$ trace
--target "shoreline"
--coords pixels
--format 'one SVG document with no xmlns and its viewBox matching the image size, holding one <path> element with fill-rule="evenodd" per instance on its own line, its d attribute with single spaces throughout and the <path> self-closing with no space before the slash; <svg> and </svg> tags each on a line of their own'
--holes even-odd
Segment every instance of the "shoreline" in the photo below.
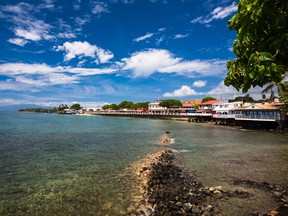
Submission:
<svg viewBox="0 0 288 216">
<path fill-rule="evenodd" d="M 245 132 L 254 132 L 252 131 L 259 132 L 266 132 L 277 133 L 285 135 L 288 135 L 288 127 L 283 130 L 272 129 L 268 129 L 258 128 L 259 129 L 253 128 L 245 128 L 242 126 L 237 125 L 219 124 L 217 122 L 211 121 L 198 122 L 194 122 L 188 121 L 189 117 L 185 116 L 177 115 L 163 115 L 165 116 L 157 115 L 146 115 L 148 116 L 141 114 L 119 114 L 115 113 L 107 114 L 83 113 L 85 114 L 75 114 L 78 116 L 100 116 L 120 118 L 127 117 L 125 118 L 147 119 L 168 120 L 172 121 L 185 122 L 193 124 L 203 124 L 209 126 L 215 126 L 225 128 L 233 129 Z"/>
<path fill-rule="evenodd" d="M 135 185 L 134 192 L 131 198 L 132 202 L 135 203 L 135 208 L 127 211 L 130 215 L 151 215 L 155 216 L 168 215 L 194 215 L 217 216 L 228 216 L 221 207 L 219 202 L 231 199 L 247 199 L 254 196 L 249 192 L 248 188 L 255 188 L 270 193 L 277 207 L 266 212 L 260 210 L 256 212 L 252 212 L 248 215 L 255 216 L 261 215 L 264 216 L 288 215 L 288 200 L 284 199 L 288 196 L 288 188 L 280 185 L 271 185 L 266 182 L 255 182 L 248 180 L 235 180 L 233 183 L 236 188 L 228 190 L 220 186 L 203 186 L 192 173 L 177 164 L 175 160 L 176 151 L 169 148 L 164 148 L 152 153 L 141 159 L 132 165 L 130 170 L 135 179 Z"/>
</svg>

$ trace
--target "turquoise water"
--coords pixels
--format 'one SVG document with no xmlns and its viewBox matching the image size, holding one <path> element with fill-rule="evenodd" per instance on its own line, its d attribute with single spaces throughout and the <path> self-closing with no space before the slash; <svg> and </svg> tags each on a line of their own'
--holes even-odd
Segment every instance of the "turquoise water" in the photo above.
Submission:
<svg viewBox="0 0 288 216">
<path fill-rule="evenodd" d="M 156 143 L 165 131 L 171 131 L 176 143 L 171 147 L 179 151 L 177 157 L 182 165 L 196 174 L 199 181 L 208 186 L 222 185 L 227 188 L 232 187 L 233 179 L 247 179 L 260 182 L 264 180 L 272 184 L 283 184 L 288 182 L 288 147 L 287 136 L 277 134 L 260 132 L 246 132 L 222 127 L 171 121 L 151 120 L 127 118 L 118 118 L 91 116 L 77 116 L 49 114 L 6 112 L 0 112 L 0 215 L 127 215 L 126 210 L 130 207 L 131 183 L 128 175 L 123 175 L 128 166 L 160 148 Z M 229 215 L 245 215 L 245 211 L 256 210 L 273 207 L 273 203 L 267 194 L 260 192 L 251 200 L 233 200 L 220 203 Z M 254 203 L 245 208 L 246 202 Z"/>
</svg>

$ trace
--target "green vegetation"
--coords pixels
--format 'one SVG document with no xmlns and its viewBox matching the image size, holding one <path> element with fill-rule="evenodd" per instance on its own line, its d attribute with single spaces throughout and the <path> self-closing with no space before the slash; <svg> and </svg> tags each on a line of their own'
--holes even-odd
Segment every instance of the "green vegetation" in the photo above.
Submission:
<svg viewBox="0 0 288 216">
<path fill-rule="evenodd" d="M 71 105 L 70 109 L 77 110 L 78 110 L 82 109 L 81 105 L 78 103 L 74 103 L 76 104 Z"/>
<path fill-rule="evenodd" d="M 182 107 L 182 102 L 180 100 L 172 99 L 166 99 L 168 100 L 164 100 L 159 103 L 159 107 L 160 106 L 168 108 L 173 108 L 171 107 L 176 108 Z"/>
<path fill-rule="evenodd" d="M 287 96 L 287 85 L 282 85 L 283 79 L 287 76 L 288 62 L 287 60 L 288 56 L 288 36 L 287 32 L 288 26 L 288 1 L 284 0 L 240 0 L 238 6 L 238 13 L 233 16 L 228 22 L 230 30 L 237 30 L 237 40 L 234 41 L 233 50 L 237 57 L 234 59 L 227 62 L 228 73 L 224 81 L 226 86 L 232 85 L 238 90 L 242 89 L 243 92 L 247 92 L 251 86 L 258 86 L 262 87 L 266 84 L 274 83 L 282 86 L 280 87 L 279 96 L 283 93 Z M 284 101 L 286 96 L 280 96 L 280 97 Z"/>
<path fill-rule="evenodd" d="M 246 96 L 239 96 L 234 98 L 236 99 L 230 100 L 228 101 L 230 102 L 234 102 L 241 101 L 245 103 L 246 102 L 258 102 L 256 101 L 248 94 L 244 95 Z"/>
<path fill-rule="evenodd" d="M 208 96 L 204 98 L 203 97 L 202 102 L 212 101 L 210 100 L 216 100 L 216 98 L 209 96 Z"/>
<path fill-rule="evenodd" d="M 59 105 L 59 106 L 57 111 L 61 112 L 62 111 L 65 109 L 69 109 L 69 107 L 65 104 L 66 105 L 63 104 Z"/>
<path fill-rule="evenodd" d="M 66 104 L 62 104 L 58 106 L 58 109 L 57 107 L 51 108 L 29 108 L 21 109 L 17 110 L 20 112 L 32 112 L 49 113 L 60 113 L 64 111 L 65 109 L 69 109 L 69 108 Z M 70 109 L 79 110 L 83 108 L 79 105 L 81 104 L 76 103 L 76 104 L 71 105 Z"/>
<path fill-rule="evenodd" d="M 122 102 L 117 105 L 118 104 L 107 104 L 103 106 L 102 105 L 102 109 L 107 110 L 111 110 L 128 109 L 136 109 L 140 108 L 147 109 L 148 107 L 149 102 L 144 102 L 134 103 L 131 101 L 122 101 Z"/>
<path fill-rule="evenodd" d="M 24 109 L 20 109 L 17 111 L 22 112 L 32 112 L 47 113 L 55 113 L 59 110 L 56 108 L 26 108 Z"/>
</svg>

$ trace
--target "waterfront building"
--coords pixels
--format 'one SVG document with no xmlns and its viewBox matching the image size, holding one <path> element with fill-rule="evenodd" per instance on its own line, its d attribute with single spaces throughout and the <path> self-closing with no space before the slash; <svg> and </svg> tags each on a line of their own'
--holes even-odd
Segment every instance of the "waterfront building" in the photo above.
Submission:
<svg viewBox="0 0 288 216">
<path fill-rule="evenodd" d="M 159 113 L 157 114 L 161 113 L 165 113 L 167 110 L 167 108 L 165 107 L 163 107 L 159 105 L 161 101 L 162 100 L 155 100 L 155 101 L 148 104 L 148 111 L 151 113 Z"/>
<path fill-rule="evenodd" d="M 247 106 L 243 106 L 236 109 L 235 110 L 235 120 L 258 121 L 276 121 L 280 120 L 280 113 L 279 108 L 274 105 L 275 104 L 267 103 L 254 103 L 256 104 L 251 104 Z"/>
<path fill-rule="evenodd" d="M 235 119 L 235 109 L 242 108 L 244 103 L 242 101 L 232 102 L 219 101 L 219 102 L 214 103 L 212 106 L 212 110 L 213 118 L 228 118 Z"/>
<path fill-rule="evenodd" d="M 209 100 L 211 101 L 201 102 L 199 105 L 199 110 L 198 108 L 197 112 L 204 113 L 212 113 L 213 108 L 213 104 L 217 103 L 215 102 L 220 102 L 220 100 Z"/>
</svg>

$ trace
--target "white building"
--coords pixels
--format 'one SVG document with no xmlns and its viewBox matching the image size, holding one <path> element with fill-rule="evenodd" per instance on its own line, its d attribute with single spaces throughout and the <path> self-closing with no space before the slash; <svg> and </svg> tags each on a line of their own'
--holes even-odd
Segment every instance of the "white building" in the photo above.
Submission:
<svg viewBox="0 0 288 216">
<path fill-rule="evenodd" d="M 168 109 L 165 107 L 159 106 L 159 105 L 161 101 L 159 100 L 157 100 L 148 104 L 148 108 L 149 112 L 156 113 L 162 113 L 166 111 Z"/>
<path fill-rule="evenodd" d="M 241 108 L 243 106 L 243 102 L 242 101 L 234 102 L 228 103 L 230 102 L 221 102 L 221 101 L 213 104 L 213 109 L 212 114 L 213 112 L 213 118 L 235 118 L 235 110 Z"/>
</svg>

